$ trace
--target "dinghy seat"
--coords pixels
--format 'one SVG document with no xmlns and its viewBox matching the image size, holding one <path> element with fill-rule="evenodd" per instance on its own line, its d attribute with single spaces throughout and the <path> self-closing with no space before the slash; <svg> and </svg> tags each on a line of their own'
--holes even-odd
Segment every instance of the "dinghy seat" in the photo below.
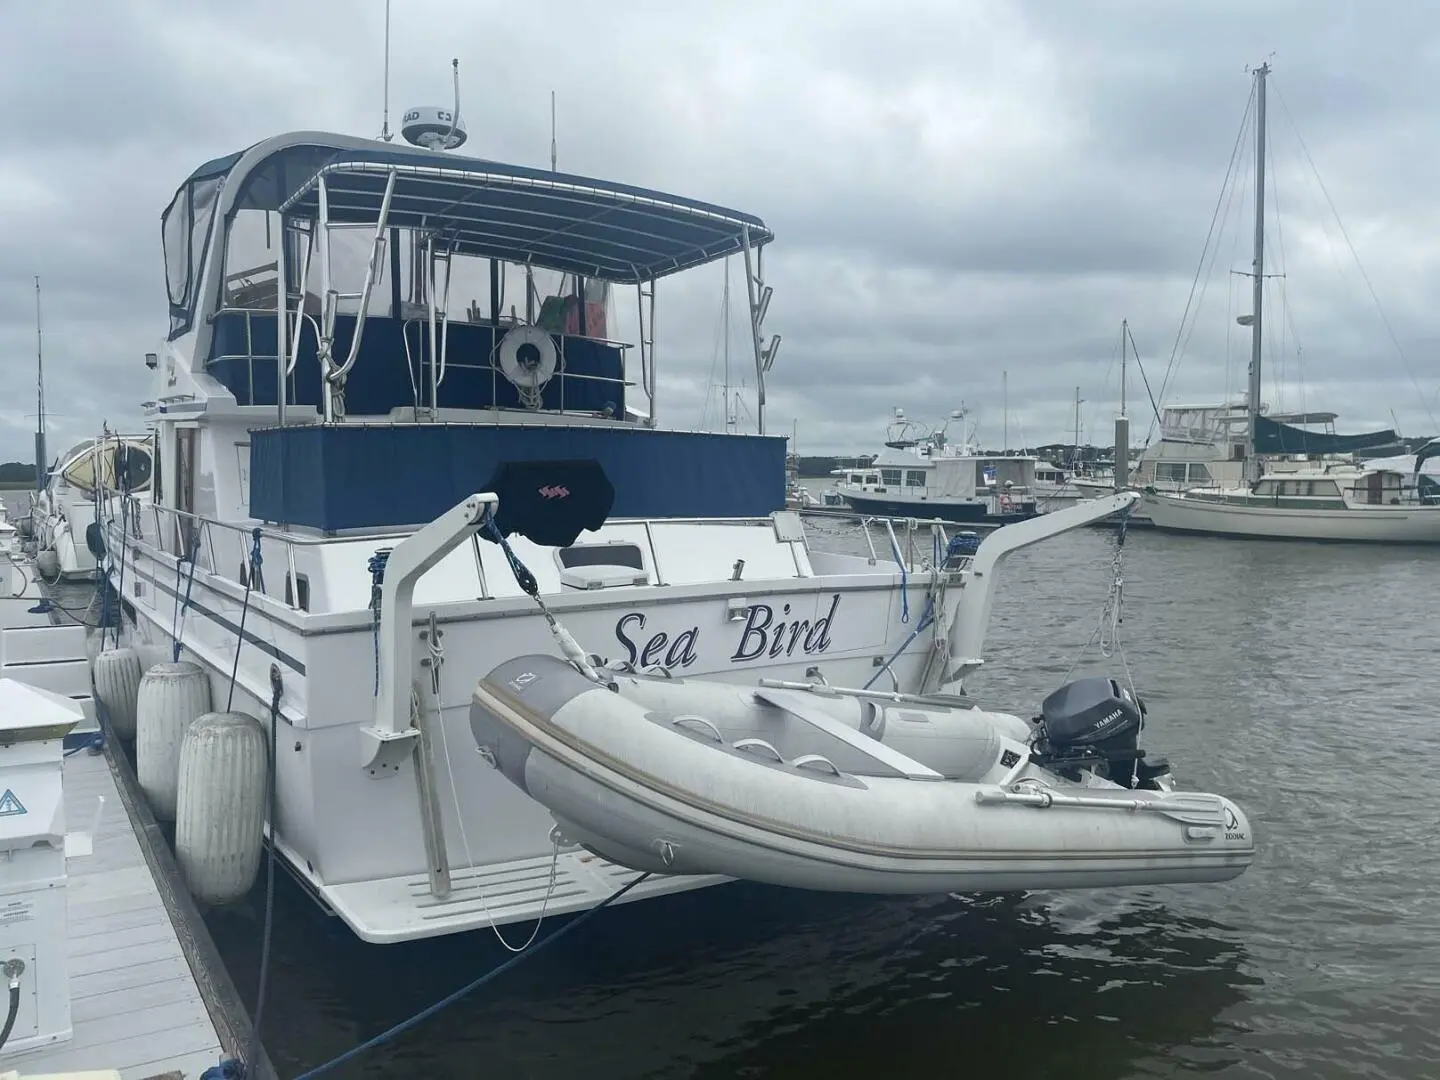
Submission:
<svg viewBox="0 0 1440 1080">
<path fill-rule="evenodd" d="M 755 698 L 781 709 L 865 755 L 875 763 L 882 775 L 889 774 L 912 780 L 940 781 L 946 779 L 942 774 L 900 752 L 841 723 L 798 693 L 781 689 L 763 688 L 754 692 Z M 745 740 L 752 743 L 760 740 Z"/>
</svg>

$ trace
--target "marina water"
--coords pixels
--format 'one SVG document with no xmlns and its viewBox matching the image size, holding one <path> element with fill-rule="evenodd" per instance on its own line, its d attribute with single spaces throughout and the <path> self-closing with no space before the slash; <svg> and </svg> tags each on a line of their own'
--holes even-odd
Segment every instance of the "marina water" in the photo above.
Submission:
<svg viewBox="0 0 1440 1080">
<path fill-rule="evenodd" d="M 1436 723 L 1433 593 L 1440 551 L 1191 539 L 1134 531 L 1126 542 L 1123 656 L 1089 653 L 1075 671 L 1132 676 L 1150 711 L 1145 746 L 1170 757 L 1183 787 L 1231 792 L 1252 816 L 1261 852 L 1250 872 L 1229 885 L 976 898 L 866 899 L 736 884 L 610 910 L 501 980 L 335 1075 L 406 1078 L 496 1075 L 524 1078 L 950 1076 L 1003 1066 L 1006 1076 L 1102 1080 L 1149 1076 L 1440 1077 L 1440 904 L 1434 884 L 1440 851 L 1440 729 Z M 397 946 L 364 946 L 281 874 L 264 1038 L 281 1075 L 295 1075 L 399 1021 L 509 956 L 489 931 Z M 1095 627 L 1111 579 L 1112 535 L 1085 529 L 1016 554 L 1005 566 L 983 670 L 970 684 L 978 703 L 1029 715 L 1066 675 Z M 244 904 L 209 915 L 208 923 L 243 995 L 254 994 L 263 908 L 263 881 Z M 855 552 L 867 550 L 856 527 L 826 520 L 808 525 Z M 529 926 L 504 928 L 512 946 L 526 942 Z"/>
</svg>

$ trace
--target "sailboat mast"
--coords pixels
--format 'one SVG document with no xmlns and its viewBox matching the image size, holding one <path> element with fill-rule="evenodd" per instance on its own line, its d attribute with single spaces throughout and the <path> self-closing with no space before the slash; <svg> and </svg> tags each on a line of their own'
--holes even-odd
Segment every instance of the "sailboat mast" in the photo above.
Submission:
<svg viewBox="0 0 1440 1080">
<path fill-rule="evenodd" d="M 1124 417 L 1126 413 L 1126 389 L 1127 359 L 1128 319 L 1122 319 L 1122 349 L 1120 383 L 1120 416 Z"/>
<path fill-rule="evenodd" d="M 43 363 L 43 333 L 40 278 L 37 274 L 34 279 L 35 289 L 37 348 L 37 426 L 35 438 L 36 470 L 36 491 L 42 491 L 46 485 L 46 473 L 48 461 L 46 450 L 45 414 Z"/>
<path fill-rule="evenodd" d="M 1253 481 L 1259 477 L 1258 461 L 1255 455 L 1255 442 L 1261 395 L 1262 336 L 1263 318 L 1265 177 L 1266 123 L 1266 79 L 1270 70 L 1267 62 L 1256 70 L 1256 198 L 1253 273 L 1252 355 L 1249 374 L 1248 427 L 1246 462 L 1246 477 Z"/>
<path fill-rule="evenodd" d="M 730 392 L 730 349 L 729 345 L 730 315 L 730 275 L 729 270 L 730 262 L 728 256 L 724 262 L 724 287 L 722 303 L 722 343 L 724 362 L 724 370 L 722 391 L 725 431 L 733 434 L 735 423 Z"/>
<path fill-rule="evenodd" d="M 1074 418 L 1075 422 L 1074 433 L 1075 444 L 1074 453 L 1074 459 L 1077 465 L 1081 457 L 1080 448 L 1080 438 L 1081 424 L 1080 407 L 1083 400 L 1080 395 L 1080 387 L 1077 386 L 1075 392 L 1075 411 Z"/>
<path fill-rule="evenodd" d="M 1008 369 L 1002 372 L 1002 428 L 1003 450 L 1008 454 Z"/>
</svg>

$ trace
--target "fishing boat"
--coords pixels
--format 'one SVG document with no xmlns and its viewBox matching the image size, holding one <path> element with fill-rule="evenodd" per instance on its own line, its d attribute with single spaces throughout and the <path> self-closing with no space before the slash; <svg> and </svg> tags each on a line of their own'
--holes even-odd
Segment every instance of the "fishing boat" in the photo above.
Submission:
<svg viewBox="0 0 1440 1080">
<path fill-rule="evenodd" d="M 1249 386 L 1244 415 L 1243 482 L 1167 493 L 1152 485 L 1146 487 L 1141 511 L 1159 530 L 1225 537 L 1391 543 L 1440 543 L 1440 506 L 1422 492 L 1419 455 L 1413 474 L 1357 464 L 1355 455 L 1394 447 L 1401 440 L 1393 429 L 1349 435 L 1314 432 L 1263 414 L 1261 403 L 1264 313 L 1265 250 L 1264 245 L 1267 63 L 1254 71 L 1255 145 L 1255 235 L 1252 271 L 1252 311 L 1236 320 L 1251 331 Z M 1266 470 L 1261 461 L 1268 455 L 1292 459 L 1284 469 Z"/>
<path fill-rule="evenodd" d="M 844 470 L 834 489 L 854 513 L 895 518 L 915 517 L 961 523 L 1004 524 L 1029 518 L 1041 512 L 1036 502 L 1035 477 L 1039 459 L 1030 456 L 984 453 L 969 432 L 958 443 L 949 440 L 948 425 L 957 421 L 964 428 L 967 410 L 957 408 L 943 425 L 933 431 L 907 418 L 903 409 L 895 409 L 883 449 L 869 466 Z"/>
<path fill-rule="evenodd" d="M 460 155 L 467 133 L 456 105 L 407 110 L 399 143 L 310 130 L 280 134 L 199 166 L 179 186 L 162 217 L 169 330 L 153 359 L 143 410 L 156 446 L 153 499 L 112 492 L 103 511 L 104 572 L 121 610 L 95 671 L 188 663 L 208 680 L 210 701 L 263 723 L 276 749 L 270 848 L 315 899 L 367 942 L 392 942 L 493 927 L 596 906 L 628 871 L 555 833 L 551 811 L 492 771 L 467 743 L 470 696 L 478 676 L 508 660 L 549 648 L 557 619 L 590 652 L 640 669 L 749 685 L 762 677 L 935 690 L 958 670 L 949 635 L 989 612 L 985 589 L 966 590 L 969 542 L 932 523 L 865 524 L 872 557 L 817 548 L 786 504 L 785 438 L 765 432 L 764 386 L 780 340 L 762 332 L 772 293 L 763 272 L 772 230 L 754 214 L 625 183 Z M 659 425 L 654 309 L 660 281 L 730 257 L 742 266 L 755 377 L 756 433 L 676 431 Z M 1127 508 L 1119 496 L 1061 516 L 1015 541 L 1033 543 Z M 645 881 L 626 901 L 717 883 L 722 875 L 671 874 Z M 135 675 L 107 682 L 124 708 L 133 707 Z M 622 328 L 610 304 L 626 289 L 635 320 Z"/>
</svg>

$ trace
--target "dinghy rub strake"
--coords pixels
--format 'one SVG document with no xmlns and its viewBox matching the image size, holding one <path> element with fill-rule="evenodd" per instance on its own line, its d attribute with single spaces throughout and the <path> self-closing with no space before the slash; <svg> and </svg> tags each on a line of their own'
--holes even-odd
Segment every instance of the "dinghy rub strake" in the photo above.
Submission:
<svg viewBox="0 0 1440 1080">
<path fill-rule="evenodd" d="M 1167 773 L 1113 766 L 1106 755 L 1126 756 L 1106 735 L 1100 754 L 1062 741 L 1085 731 L 1081 722 L 1031 725 L 1018 717 L 935 705 L 868 699 L 838 690 L 824 695 L 604 670 L 602 686 L 552 655 L 507 660 L 479 683 L 472 698 L 471 725 L 478 747 L 507 779 L 551 811 L 565 836 L 613 862 L 660 873 L 721 875 L 816 890 L 909 894 L 1222 881 L 1241 875 L 1253 859 L 1253 838 L 1243 811 L 1219 795 L 1172 792 Z M 1089 706 L 1103 703 L 1093 683 L 1078 695 Z M 1136 786 L 1126 787 L 1106 778 L 1107 769 Z"/>
</svg>

